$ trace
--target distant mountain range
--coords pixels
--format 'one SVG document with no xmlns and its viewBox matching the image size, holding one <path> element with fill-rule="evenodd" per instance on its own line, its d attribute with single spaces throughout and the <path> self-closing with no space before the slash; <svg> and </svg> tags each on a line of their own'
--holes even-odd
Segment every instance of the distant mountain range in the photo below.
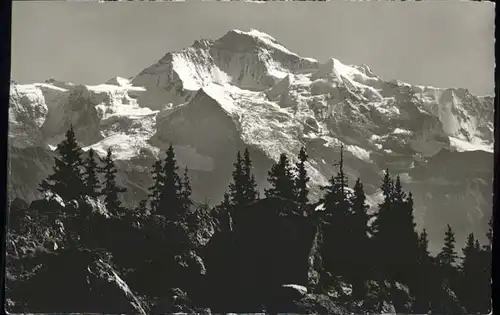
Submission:
<svg viewBox="0 0 500 315">
<path fill-rule="evenodd" d="M 51 171 L 53 163 L 53 150 L 72 123 L 84 150 L 92 148 L 102 155 L 111 145 L 120 169 L 119 180 L 129 189 L 124 198 L 127 204 L 136 204 L 145 197 L 151 182 L 149 171 L 155 158 L 160 157 L 171 142 L 174 146 L 180 166 L 191 169 L 194 197 L 199 200 L 220 201 L 229 183 L 237 150 L 249 147 L 254 161 L 254 172 L 261 189 L 265 188 L 267 171 L 282 152 L 287 154 L 294 160 L 301 146 L 307 147 L 310 160 L 307 166 L 311 180 L 312 199 L 319 197 L 319 189 L 336 170 L 332 164 L 339 158 L 340 144 L 345 146 L 346 170 L 352 187 L 357 176 L 362 178 L 373 210 L 381 198 L 379 187 L 383 170 L 388 168 L 393 175 L 399 174 L 407 190 L 414 192 L 417 225 L 428 228 L 431 252 L 441 248 L 445 225 L 449 222 L 455 230 L 459 247 L 471 231 L 481 239 L 485 233 L 492 207 L 493 143 L 493 96 L 474 96 L 466 89 L 410 85 L 399 81 L 387 81 L 374 74 L 367 65 L 346 65 L 334 58 L 322 62 L 300 56 L 290 51 L 269 35 L 255 30 L 247 31 L 233 30 L 216 40 L 196 40 L 191 47 L 169 53 L 131 79 L 116 77 L 100 85 L 88 86 L 51 79 L 43 83 L 25 84 L 11 83 L 9 116 L 10 178 L 9 182 L 10 196 L 30 201 L 40 197 L 36 187 Z"/>
</svg>

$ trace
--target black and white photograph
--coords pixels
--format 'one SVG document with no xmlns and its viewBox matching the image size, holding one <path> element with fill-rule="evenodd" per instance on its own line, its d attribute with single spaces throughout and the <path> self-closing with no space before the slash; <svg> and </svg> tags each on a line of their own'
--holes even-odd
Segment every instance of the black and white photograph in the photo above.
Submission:
<svg viewBox="0 0 500 315">
<path fill-rule="evenodd" d="M 122 3 L 17 1 L 12 3 L 10 96 L 8 105 L 7 222 L 5 277 L 5 311 L 14 314 L 243 314 L 493 314 L 492 281 L 495 67 L 495 4 L 488 2 L 421 1 L 417 2 L 333 2 L 257 3 L 230 2 Z"/>
</svg>

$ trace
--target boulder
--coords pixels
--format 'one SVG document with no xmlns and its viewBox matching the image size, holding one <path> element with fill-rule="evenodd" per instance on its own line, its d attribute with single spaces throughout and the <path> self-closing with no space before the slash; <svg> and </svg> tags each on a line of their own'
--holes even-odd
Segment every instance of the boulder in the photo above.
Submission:
<svg viewBox="0 0 500 315">
<path fill-rule="evenodd" d="M 304 298 L 299 301 L 295 303 L 295 313 L 304 314 L 327 314 L 346 315 L 351 313 L 348 310 L 332 300 L 328 295 L 324 294 L 307 294 Z"/>
<path fill-rule="evenodd" d="M 97 253 L 86 250 L 67 249 L 58 253 L 49 253 L 36 256 L 36 263 L 39 267 L 28 279 L 19 280 L 16 284 L 11 286 L 11 290 L 8 294 L 12 300 L 17 301 L 16 305 L 24 305 L 22 309 L 10 308 L 11 312 L 48 313 L 72 313 L 76 312 L 93 313 L 132 313 L 145 315 L 146 313 L 139 299 L 121 277 L 106 253 Z"/>
</svg>

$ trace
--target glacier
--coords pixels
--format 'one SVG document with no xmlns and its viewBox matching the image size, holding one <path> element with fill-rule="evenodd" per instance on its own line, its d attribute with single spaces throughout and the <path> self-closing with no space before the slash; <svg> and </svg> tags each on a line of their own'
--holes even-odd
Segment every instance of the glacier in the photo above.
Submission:
<svg viewBox="0 0 500 315">
<path fill-rule="evenodd" d="M 493 160 L 493 96 L 474 96 L 465 88 L 441 88 L 408 84 L 397 80 L 386 80 L 374 74 L 367 65 L 346 65 L 334 57 L 322 62 L 291 52 L 270 35 L 254 29 L 249 31 L 231 30 L 218 39 L 196 40 L 191 46 L 176 52 L 169 52 L 156 62 L 131 78 L 114 77 L 100 85 L 84 85 L 50 79 L 43 83 L 24 84 L 10 83 L 9 136 L 10 164 L 9 195 L 31 201 L 39 196 L 35 185 L 50 172 L 55 146 L 63 137 L 70 124 L 74 126 L 77 137 L 85 151 L 92 148 L 101 156 L 112 146 L 120 171 L 120 182 L 129 188 L 124 200 L 129 204 L 136 204 L 145 197 L 150 184 L 149 171 L 154 159 L 161 157 L 169 143 L 173 144 L 181 167 L 187 166 L 191 171 L 195 198 L 217 203 L 229 184 L 235 151 L 249 146 L 254 162 L 254 169 L 260 189 L 266 187 L 267 170 L 282 152 L 288 154 L 293 162 L 302 145 L 307 148 L 310 158 L 307 167 L 311 180 L 311 199 L 318 199 L 319 189 L 336 170 L 332 165 L 339 157 L 340 143 L 345 144 L 346 168 L 351 185 L 359 175 L 364 182 L 370 203 L 374 208 L 380 196 L 379 187 L 382 171 L 388 168 L 394 175 L 401 174 L 405 187 L 414 193 L 417 224 L 428 229 L 431 242 L 439 238 L 450 214 L 460 243 L 470 231 L 480 235 L 484 234 L 491 211 Z M 421 170 L 436 169 L 436 164 L 456 174 L 438 171 L 427 173 Z M 464 156 L 473 157 L 485 165 L 475 165 L 474 159 L 463 165 Z"/>
</svg>

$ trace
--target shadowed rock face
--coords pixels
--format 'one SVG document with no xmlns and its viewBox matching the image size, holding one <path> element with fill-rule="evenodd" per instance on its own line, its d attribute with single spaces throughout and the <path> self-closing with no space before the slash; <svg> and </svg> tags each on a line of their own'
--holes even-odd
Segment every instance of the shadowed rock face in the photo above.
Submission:
<svg viewBox="0 0 500 315">
<path fill-rule="evenodd" d="M 81 244 L 93 244 L 91 231 L 97 231 L 101 223 L 106 221 L 105 210 L 99 202 L 88 198 L 78 202 L 74 200 L 65 204 L 59 197 L 36 200 L 29 205 L 19 201 L 12 202 L 10 210 L 16 212 L 9 215 L 12 225 L 8 235 L 6 270 L 9 276 L 6 282 L 6 291 L 12 303 L 8 310 L 14 312 L 50 313 L 54 312 L 69 313 L 76 311 L 94 313 L 107 312 L 134 313 L 145 314 L 141 302 L 123 279 L 118 267 L 112 261 L 112 255 L 104 250 L 89 249 Z M 92 219 L 90 229 L 87 221 L 82 219 L 86 216 Z"/>
<path fill-rule="evenodd" d="M 22 304 L 27 304 L 30 312 L 44 313 L 61 312 L 69 313 L 76 311 L 93 313 L 112 312 L 145 314 L 144 310 L 137 299 L 110 264 L 97 257 L 89 251 L 69 251 L 61 253 L 39 256 L 38 260 L 42 267 L 29 281 L 28 285 L 17 284 L 22 291 L 16 291 L 16 285 L 8 295 Z M 46 289 L 50 286 L 50 290 Z"/>
</svg>

